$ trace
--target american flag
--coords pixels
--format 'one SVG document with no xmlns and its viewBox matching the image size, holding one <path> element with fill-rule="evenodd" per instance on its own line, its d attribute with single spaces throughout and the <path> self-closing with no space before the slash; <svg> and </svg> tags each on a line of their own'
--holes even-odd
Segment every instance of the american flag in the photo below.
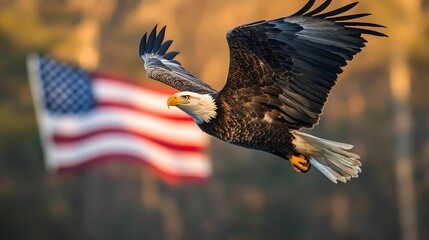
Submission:
<svg viewBox="0 0 429 240">
<path fill-rule="evenodd" d="M 107 160 L 135 161 L 149 166 L 168 182 L 189 182 L 206 180 L 211 172 L 210 161 L 206 151 L 208 139 L 195 124 L 192 119 L 178 109 L 167 109 L 166 100 L 174 91 L 163 90 L 146 87 L 115 77 L 94 73 L 90 73 L 43 56 L 29 56 L 28 61 L 30 80 L 40 132 L 44 150 L 47 168 L 56 171 L 64 171 L 76 169 Z"/>
</svg>

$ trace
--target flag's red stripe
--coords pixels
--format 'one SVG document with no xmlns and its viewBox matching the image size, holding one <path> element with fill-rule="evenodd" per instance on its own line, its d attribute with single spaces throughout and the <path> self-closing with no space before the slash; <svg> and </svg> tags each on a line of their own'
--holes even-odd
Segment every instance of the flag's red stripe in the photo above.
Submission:
<svg viewBox="0 0 429 240">
<path fill-rule="evenodd" d="M 78 135 L 68 135 L 70 136 L 54 134 L 52 138 L 56 144 L 70 144 L 81 141 L 85 140 L 85 139 L 93 137 L 104 134 L 120 133 L 135 136 L 147 140 L 151 141 L 170 150 L 195 152 L 199 152 L 204 153 L 206 148 L 200 146 L 192 145 L 184 145 L 179 143 L 175 144 L 170 143 L 157 138 L 152 137 L 144 133 L 140 132 L 133 131 L 125 129 L 111 128 L 104 128 Z"/>
<path fill-rule="evenodd" d="M 152 85 L 142 84 L 139 83 L 130 79 L 125 78 L 121 76 L 116 76 L 112 74 L 96 73 L 92 73 L 91 76 L 94 82 L 95 81 L 109 81 L 115 83 L 123 84 L 127 86 L 138 88 L 140 89 L 152 91 L 156 93 L 160 93 L 164 94 L 171 95 L 177 92 L 179 91 L 175 89 L 166 85 L 162 85 L 165 87 L 157 87 Z"/>
<path fill-rule="evenodd" d="M 139 106 L 124 103 L 116 102 L 102 101 L 96 102 L 97 106 L 97 107 L 110 108 L 117 108 L 131 110 L 143 113 L 150 115 L 172 120 L 181 121 L 193 122 L 193 119 L 190 117 L 185 115 L 183 116 L 178 116 L 163 114 L 159 112 L 155 111 L 151 111 L 151 110 L 138 107 Z"/>
<path fill-rule="evenodd" d="M 153 171 L 157 173 L 163 180 L 171 184 L 192 183 L 204 183 L 208 181 L 208 177 L 202 176 L 188 175 L 176 173 L 170 173 L 166 172 L 142 158 L 132 155 L 124 153 L 107 153 L 102 155 L 88 159 L 79 164 L 70 166 L 62 166 L 57 169 L 57 173 L 65 173 L 77 171 L 82 170 L 86 168 L 97 164 L 102 162 L 104 163 L 110 161 L 119 161 L 117 160 L 132 162 L 136 162 L 148 167 Z"/>
</svg>

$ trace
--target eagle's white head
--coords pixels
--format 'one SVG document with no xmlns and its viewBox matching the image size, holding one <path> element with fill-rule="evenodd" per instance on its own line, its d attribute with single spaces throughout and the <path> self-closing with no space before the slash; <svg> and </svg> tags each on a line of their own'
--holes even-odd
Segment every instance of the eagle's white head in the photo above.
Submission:
<svg viewBox="0 0 429 240">
<path fill-rule="evenodd" d="M 197 124 L 207 123 L 211 120 L 216 117 L 216 113 L 217 107 L 214 98 L 209 94 L 200 94 L 192 92 L 185 91 L 183 92 L 179 92 L 169 97 L 167 103 L 168 107 L 173 106 L 177 107 L 192 117 Z"/>
</svg>

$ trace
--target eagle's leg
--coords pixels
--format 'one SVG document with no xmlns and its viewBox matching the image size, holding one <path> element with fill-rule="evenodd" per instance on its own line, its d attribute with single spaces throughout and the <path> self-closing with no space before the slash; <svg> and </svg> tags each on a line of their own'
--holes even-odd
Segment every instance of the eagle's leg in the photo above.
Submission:
<svg viewBox="0 0 429 240">
<path fill-rule="evenodd" d="M 293 167 L 296 172 L 303 173 L 307 172 L 310 168 L 310 162 L 306 156 L 300 154 L 298 155 L 293 155 L 290 157 L 290 161 Z"/>
</svg>

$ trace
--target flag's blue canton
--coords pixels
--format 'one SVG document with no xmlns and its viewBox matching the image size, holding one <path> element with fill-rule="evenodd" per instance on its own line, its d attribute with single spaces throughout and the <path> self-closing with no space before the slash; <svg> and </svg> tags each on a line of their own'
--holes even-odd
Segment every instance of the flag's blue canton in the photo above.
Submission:
<svg viewBox="0 0 429 240">
<path fill-rule="evenodd" d="M 48 58 L 42 57 L 40 59 L 40 77 L 42 82 L 44 103 L 49 112 L 55 114 L 81 114 L 86 113 L 94 108 L 95 104 L 94 96 L 92 91 L 91 82 L 91 78 L 89 74 L 80 70 L 63 64 Z"/>
</svg>

